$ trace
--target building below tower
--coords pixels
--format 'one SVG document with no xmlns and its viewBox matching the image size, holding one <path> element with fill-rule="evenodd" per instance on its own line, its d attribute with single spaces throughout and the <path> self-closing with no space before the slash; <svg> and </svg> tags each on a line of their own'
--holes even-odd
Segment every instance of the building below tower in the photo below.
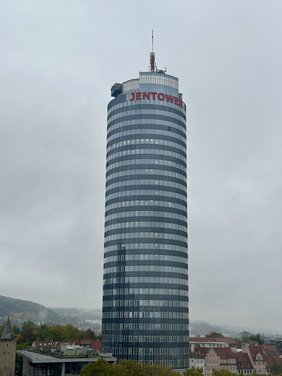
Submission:
<svg viewBox="0 0 282 376">
<path fill-rule="evenodd" d="M 106 185 L 104 262 L 103 310 L 102 329 L 104 352 L 110 352 L 119 359 L 132 359 L 141 363 L 166 365 L 176 369 L 188 369 L 189 362 L 188 282 L 187 207 L 186 157 L 186 106 L 178 89 L 178 78 L 153 69 L 149 72 L 140 72 L 139 78 L 130 80 L 112 87 L 112 99 L 108 106 Z"/>
</svg>

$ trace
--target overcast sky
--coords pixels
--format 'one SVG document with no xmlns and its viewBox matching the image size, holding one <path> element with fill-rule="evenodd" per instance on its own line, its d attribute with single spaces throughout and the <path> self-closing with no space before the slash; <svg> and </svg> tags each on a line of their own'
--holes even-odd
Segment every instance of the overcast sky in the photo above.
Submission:
<svg viewBox="0 0 282 376">
<path fill-rule="evenodd" d="M 31 300 L 48 306 L 83 307 L 102 307 L 102 285 L 106 125 L 106 108 L 112 84 L 138 77 L 139 71 L 147 70 L 151 45 L 151 29 L 155 31 L 155 46 L 157 65 L 180 78 L 180 88 L 188 110 L 190 303 L 191 319 L 246 327 L 269 328 L 282 332 L 281 266 L 282 262 L 282 72 L 282 2 L 278 0 L 176 0 L 172 1 L 86 0 L 0 0 L 0 295 Z"/>
</svg>

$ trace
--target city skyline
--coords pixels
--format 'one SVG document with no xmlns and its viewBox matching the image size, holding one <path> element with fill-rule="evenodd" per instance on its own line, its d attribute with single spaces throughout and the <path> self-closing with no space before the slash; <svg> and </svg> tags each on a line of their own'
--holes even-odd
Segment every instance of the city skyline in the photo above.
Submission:
<svg viewBox="0 0 282 376">
<path fill-rule="evenodd" d="M 185 93 L 188 111 L 189 198 L 190 300 L 191 319 L 248 327 L 252 326 L 282 330 L 280 316 L 282 304 L 278 298 L 282 281 L 279 268 L 282 260 L 280 230 L 281 214 L 282 160 L 280 143 L 281 135 L 281 28 L 280 17 L 282 6 L 279 1 L 229 1 L 200 2 L 180 1 L 175 4 L 143 1 L 142 6 L 125 0 L 123 7 L 111 0 L 101 4 L 97 1 L 51 1 L 43 5 L 30 1 L 2 4 L 0 13 L 2 58 L 0 64 L 1 89 L 0 116 L 1 205 L 0 210 L 0 294 L 35 301 L 48 306 L 67 306 L 102 307 L 103 234 L 106 119 L 106 105 L 110 98 L 108 88 L 119 78 L 121 82 L 148 68 L 148 54 L 151 48 L 151 29 L 155 30 L 155 47 L 158 67 L 180 78 L 180 91 Z"/>
</svg>

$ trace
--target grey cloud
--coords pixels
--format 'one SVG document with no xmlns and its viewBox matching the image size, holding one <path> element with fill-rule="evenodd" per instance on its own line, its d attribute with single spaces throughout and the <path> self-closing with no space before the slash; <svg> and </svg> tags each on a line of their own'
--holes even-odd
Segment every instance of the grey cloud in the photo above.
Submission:
<svg viewBox="0 0 282 376">
<path fill-rule="evenodd" d="M 71 306 L 100 307 L 102 290 L 104 191 L 106 122 L 106 108 L 112 83 L 137 77 L 139 70 L 147 70 L 151 28 L 155 29 L 155 47 L 158 66 L 179 77 L 181 89 L 188 106 L 189 172 L 189 213 L 191 318 L 236 325 L 271 328 L 282 331 L 280 320 L 281 302 L 277 299 L 282 280 L 279 268 L 281 261 L 281 191 L 282 187 L 281 128 L 281 69 L 282 63 L 280 14 L 282 6 L 278 1 L 178 1 L 173 3 L 157 1 L 139 4 L 126 0 L 122 3 L 113 1 L 49 1 L 45 4 L 30 0 L 1 3 L 0 22 L 0 44 L 2 57 L 0 64 L 0 176 L 1 187 L 0 204 L 0 278 L 1 294 L 35 301 L 51 306 Z"/>
</svg>

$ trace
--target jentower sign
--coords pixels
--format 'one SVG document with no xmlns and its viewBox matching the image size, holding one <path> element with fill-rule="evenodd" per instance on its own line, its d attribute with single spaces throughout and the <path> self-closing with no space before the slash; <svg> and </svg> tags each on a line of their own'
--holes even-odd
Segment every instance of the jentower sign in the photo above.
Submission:
<svg viewBox="0 0 282 376">
<path fill-rule="evenodd" d="M 130 101 L 149 100 L 154 100 L 163 101 L 174 104 L 181 107 L 183 106 L 183 102 L 181 98 L 168 94 L 160 92 L 148 92 L 144 91 L 142 92 L 140 91 L 130 92 Z"/>
</svg>

